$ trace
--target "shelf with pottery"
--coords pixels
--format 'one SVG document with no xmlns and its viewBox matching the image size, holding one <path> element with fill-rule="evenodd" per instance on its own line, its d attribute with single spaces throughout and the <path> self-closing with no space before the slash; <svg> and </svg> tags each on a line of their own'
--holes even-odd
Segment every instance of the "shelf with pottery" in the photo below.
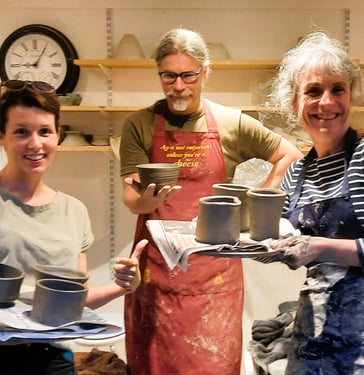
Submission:
<svg viewBox="0 0 364 375">
<path fill-rule="evenodd" d="M 97 68 L 107 68 L 112 69 L 116 68 L 133 69 L 137 68 L 146 69 L 155 68 L 156 66 L 155 60 L 151 59 L 126 60 L 114 59 L 77 59 L 72 62 L 79 67 Z M 211 69 L 276 69 L 280 62 L 279 60 L 232 60 L 211 60 Z"/>
<path fill-rule="evenodd" d="M 144 106 L 62 106 L 60 111 L 67 112 L 133 112 L 146 107 Z M 274 112 L 278 112 L 279 110 L 278 108 L 259 106 L 242 106 L 230 106 L 234 108 L 240 109 L 245 112 L 267 112 L 269 113 Z M 352 108 L 352 113 L 364 113 L 364 106 L 356 106 Z"/>
<path fill-rule="evenodd" d="M 88 146 L 59 146 L 57 147 L 57 151 L 64 152 L 108 152 L 112 151 L 112 150 L 111 146 L 95 146 L 92 145 Z"/>
</svg>

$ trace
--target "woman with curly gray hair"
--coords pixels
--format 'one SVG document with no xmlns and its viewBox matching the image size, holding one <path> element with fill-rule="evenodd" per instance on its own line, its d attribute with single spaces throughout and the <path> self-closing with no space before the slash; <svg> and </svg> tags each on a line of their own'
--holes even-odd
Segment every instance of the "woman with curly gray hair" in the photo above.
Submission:
<svg viewBox="0 0 364 375">
<path fill-rule="evenodd" d="M 308 35 L 284 57 L 273 86 L 272 99 L 285 113 L 291 121 L 295 121 L 307 131 L 313 142 L 313 147 L 305 157 L 293 163 L 287 171 L 281 187 L 289 192 L 284 209 L 284 215 L 303 236 L 278 241 L 273 244 L 273 248 L 287 248 L 285 262 L 293 269 L 303 266 L 307 267 L 306 281 L 301 291 L 286 374 L 325 374 L 336 375 L 364 373 L 364 175 L 364 138 L 350 126 L 351 106 L 359 100 L 361 87 L 359 67 L 350 59 L 344 47 L 338 40 L 330 38 L 324 32 L 316 32 Z"/>
</svg>

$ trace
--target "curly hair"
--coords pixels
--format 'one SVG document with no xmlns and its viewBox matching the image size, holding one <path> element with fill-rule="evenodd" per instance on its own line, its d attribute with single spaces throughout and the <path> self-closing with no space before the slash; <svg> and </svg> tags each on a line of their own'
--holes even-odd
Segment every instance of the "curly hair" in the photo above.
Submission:
<svg viewBox="0 0 364 375">
<path fill-rule="evenodd" d="M 328 76 L 340 76 L 345 77 L 349 80 L 351 89 L 351 97 L 353 103 L 359 102 L 362 92 L 360 67 L 351 59 L 342 43 L 338 40 L 331 38 L 325 33 L 321 31 L 317 31 L 306 35 L 297 46 L 286 53 L 279 67 L 278 73 L 273 81 L 272 90 L 270 97 L 271 105 L 279 108 L 286 117 L 289 123 L 296 123 L 297 119 L 293 109 L 293 105 L 297 97 L 297 91 L 301 75 L 309 71 L 318 71 Z"/>
</svg>

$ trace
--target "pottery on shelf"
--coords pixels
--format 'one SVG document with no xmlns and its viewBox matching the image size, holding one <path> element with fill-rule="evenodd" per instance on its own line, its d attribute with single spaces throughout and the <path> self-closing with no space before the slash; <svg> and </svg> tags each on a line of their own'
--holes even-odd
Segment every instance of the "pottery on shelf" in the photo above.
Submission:
<svg viewBox="0 0 364 375">
<path fill-rule="evenodd" d="M 67 95 L 57 95 L 57 99 L 60 104 L 60 105 L 65 106 L 72 106 L 73 104 L 73 98 L 71 96 Z"/>
<path fill-rule="evenodd" d="M 64 138 L 60 145 L 66 147 L 84 146 L 88 146 L 89 144 L 86 140 L 82 132 L 80 131 L 71 130 L 67 130 L 66 129 Z"/>
<path fill-rule="evenodd" d="M 109 139 L 110 138 L 106 135 L 94 135 L 92 136 L 91 145 L 98 146 L 106 146 L 110 144 Z"/>
<path fill-rule="evenodd" d="M 231 57 L 227 49 L 222 43 L 216 42 L 208 42 L 207 45 L 209 52 L 211 61 L 212 60 L 224 60 L 231 59 Z"/>
<path fill-rule="evenodd" d="M 199 210 L 197 219 L 195 237 L 196 241 L 211 244 L 234 244 L 239 240 L 240 234 L 240 199 L 235 196 L 215 195 L 217 196 L 207 196 L 199 199 Z"/>
<path fill-rule="evenodd" d="M 279 225 L 285 199 L 287 195 L 287 192 L 276 188 L 258 188 L 250 188 L 247 193 L 248 200 L 249 216 L 250 227 L 249 228 L 250 238 L 259 241 L 272 238 L 275 239 L 279 238 Z"/>
<path fill-rule="evenodd" d="M 235 196 L 239 198 L 241 202 L 240 209 L 240 231 L 243 232 L 249 230 L 249 215 L 247 197 L 247 192 L 250 187 L 246 185 L 237 184 L 233 183 L 217 183 L 212 185 L 213 195 L 222 195 Z"/>
<path fill-rule="evenodd" d="M 145 59 L 145 55 L 143 50 L 137 38 L 134 34 L 130 33 L 125 33 L 120 40 L 115 50 L 114 54 L 114 58 L 126 60 Z"/>
</svg>

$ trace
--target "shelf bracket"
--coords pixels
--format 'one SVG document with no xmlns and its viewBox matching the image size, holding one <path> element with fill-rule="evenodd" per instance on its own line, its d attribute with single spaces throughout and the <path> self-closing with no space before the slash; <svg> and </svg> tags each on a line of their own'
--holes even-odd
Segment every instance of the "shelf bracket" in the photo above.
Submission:
<svg viewBox="0 0 364 375">
<path fill-rule="evenodd" d="M 105 75 L 107 79 L 111 79 L 111 69 L 101 64 L 98 64 L 98 66 L 100 69 Z"/>
</svg>

